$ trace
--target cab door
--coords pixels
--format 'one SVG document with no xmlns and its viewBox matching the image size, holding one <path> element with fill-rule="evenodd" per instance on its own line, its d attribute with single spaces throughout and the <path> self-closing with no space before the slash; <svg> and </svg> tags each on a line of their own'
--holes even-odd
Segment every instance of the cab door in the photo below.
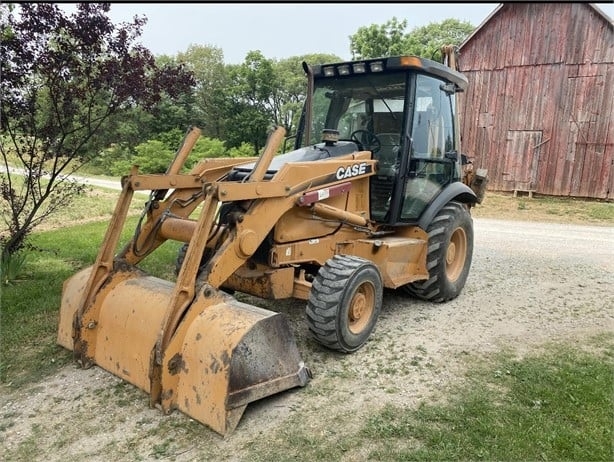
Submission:
<svg viewBox="0 0 614 462">
<path fill-rule="evenodd" d="M 415 82 L 415 94 L 413 110 L 411 116 L 411 127 L 409 161 L 399 217 L 401 222 L 416 222 L 422 213 L 447 185 L 460 178 L 460 168 L 456 151 L 456 137 L 454 123 L 454 96 L 445 90 L 445 81 L 427 75 L 417 74 Z"/>
</svg>

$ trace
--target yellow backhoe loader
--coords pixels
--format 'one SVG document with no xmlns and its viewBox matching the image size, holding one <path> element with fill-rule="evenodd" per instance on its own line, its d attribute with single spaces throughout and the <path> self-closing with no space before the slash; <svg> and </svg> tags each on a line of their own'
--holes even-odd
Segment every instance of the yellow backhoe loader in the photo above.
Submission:
<svg viewBox="0 0 614 462">
<path fill-rule="evenodd" d="M 469 208 L 482 199 L 487 172 L 469 170 L 465 155 L 460 154 L 455 99 L 468 80 L 451 66 L 409 55 L 314 66 L 303 65 L 308 81 L 307 97 L 292 152 L 277 155 L 286 133 L 282 127 L 273 131 L 261 156 L 254 158 L 222 158 L 201 160 L 188 174 L 180 171 L 201 131 L 190 129 L 166 174 L 144 175 L 135 167 L 121 180 L 123 188 L 95 263 L 64 282 L 57 342 L 73 352 L 81 367 L 98 365 L 149 393 L 151 405 L 159 404 L 165 413 L 178 409 L 223 435 L 233 432 L 248 403 L 290 388 L 306 385 L 312 375 L 302 359 L 284 315 L 239 302 L 230 293 L 238 291 L 269 299 L 293 298 L 306 301 L 306 321 L 313 338 L 330 349 L 351 353 L 364 346 L 381 311 L 383 288 L 398 289 L 418 298 L 440 302 L 457 297 L 465 284 L 472 258 L 473 234 Z M 140 269 L 138 264 L 168 239 L 185 243 L 179 254 L 175 282 L 155 278 Z M 122 249 L 118 249 L 133 192 L 152 191 L 132 238 Z"/>
</svg>

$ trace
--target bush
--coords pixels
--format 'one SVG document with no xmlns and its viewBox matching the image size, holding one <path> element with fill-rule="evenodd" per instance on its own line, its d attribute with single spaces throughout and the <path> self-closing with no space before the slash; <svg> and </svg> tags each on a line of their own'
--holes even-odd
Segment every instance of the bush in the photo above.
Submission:
<svg viewBox="0 0 614 462">
<path fill-rule="evenodd" d="M 206 158 L 228 157 L 228 151 L 225 145 L 225 142 L 216 138 L 203 137 L 201 136 L 196 143 L 186 163 L 190 167 L 191 167 L 200 160 Z"/>
<path fill-rule="evenodd" d="M 168 148 L 166 144 L 161 141 L 155 140 L 150 140 L 135 147 L 136 154 L 130 159 L 116 161 L 111 168 L 111 174 L 120 176 L 128 174 L 132 165 L 139 165 L 139 173 L 164 173 L 174 157 L 174 152 Z"/>
<path fill-rule="evenodd" d="M 104 150 L 100 155 L 100 159 L 95 164 L 100 165 L 110 165 L 105 170 L 112 175 L 118 176 L 127 175 L 133 165 L 138 165 L 140 173 L 148 174 L 157 173 L 164 173 L 174 158 L 176 152 L 181 145 L 184 135 L 178 130 L 172 130 L 157 135 L 156 139 L 152 139 L 138 145 L 134 148 L 135 154 L 131 155 L 129 150 L 120 146 L 113 146 Z M 185 163 L 184 171 L 188 171 L 199 161 L 206 158 L 233 157 L 248 157 L 253 156 L 253 145 L 244 142 L 238 147 L 227 149 L 225 142 L 216 138 L 199 137 Z"/>
<path fill-rule="evenodd" d="M 113 174 L 122 175 L 127 172 L 122 170 L 122 174 L 115 172 L 115 165 L 122 162 L 130 164 L 130 159 L 132 158 L 133 154 L 129 147 L 122 144 L 113 144 L 99 152 L 97 156 L 83 168 L 83 171 L 92 174 Z"/>
<path fill-rule="evenodd" d="M 254 157 L 254 147 L 250 143 L 244 142 L 238 147 L 234 147 L 230 149 L 228 153 L 230 157 Z"/>
<path fill-rule="evenodd" d="M 17 280 L 18 277 L 21 273 L 26 261 L 26 254 L 23 252 L 17 252 L 11 253 L 2 251 L 0 259 L 0 285 L 8 285 Z"/>
</svg>

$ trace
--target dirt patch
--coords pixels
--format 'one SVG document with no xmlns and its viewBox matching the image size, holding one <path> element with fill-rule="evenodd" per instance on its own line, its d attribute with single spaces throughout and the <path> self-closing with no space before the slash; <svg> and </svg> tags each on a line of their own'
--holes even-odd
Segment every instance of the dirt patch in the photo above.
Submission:
<svg viewBox="0 0 614 462">
<path fill-rule="evenodd" d="M 86 189 L 82 195 L 75 197 L 73 201 L 61 211 L 46 218 L 41 224 L 36 227 L 37 232 L 47 231 L 56 229 L 60 229 L 67 226 L 73 226 L 102 221 L 109 220 L 114 211 L 118 196 L 118 192 L 116 191 L 90 187 Z M 131 201 L 128 216 L 137 216 L 141 214 L 146 197 L 140 194 Z"/>
<path fill-rule="evenodd" d="M 18 391 L 2 390 L 0 435 L 4 460 L 53 461 L 83 459 L 92 461 L 125 460 L 249 460 L 283 437 L 282 429 L 296 425 L 306 434 L 321 438 L 340 438 L 351 436 L 363 425 L 365 418 L 389 402 L 413 407 L 425 401 L 443 397 L 449 384 L 463 380 L 467 365 L 489 353 L 506 348 L 522 354 L 551 341 L 562 340 L 582 348 L 587 337 L 614 330 L 614 301 L 611 290 L 614 282 L 614 228 L 511 222 L 476 218 L 473 266 L 462 296 L 446 304 L 430 304 L 387 291 L 378 327 L 365 347 L 350 356 L 333 353 L 317 345 L 308 335 L 301 302 L 270 303 L 249 297 L 243 300 L 286 313 L 295 333 L 302 356 L 315 375 L 309 385 L 250 405 L 234 434 L 225 439 L 177 411 L 165 417 L 159 409 L 149 409 L 147 395 L 97 367 L 85 371 L 69 364 L 47 380 Z M 362 449 L 348 448 L 343 461 L 368 460 Z"/>
</svg>

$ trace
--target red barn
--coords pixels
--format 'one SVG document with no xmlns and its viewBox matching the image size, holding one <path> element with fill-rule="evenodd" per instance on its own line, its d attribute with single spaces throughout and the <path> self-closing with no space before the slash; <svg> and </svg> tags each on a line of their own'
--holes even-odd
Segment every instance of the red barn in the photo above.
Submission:
<svg viewBox="0 0 614 462">
<path fill-rule="evenodd" d="M 489 189 L 501 191 L 529 191 L 549 195 L 614 199 L 614 26 L 612 20 L 596 6 L 586 3 L 503 3 L 489 16 L 460 47 L 460 69 L 469 79 L 469 87 L 461 97 L 461 128 L 463 152 L 467 153 L 475 167 L 487 168 L 489 172 Z"/>
</svg>

